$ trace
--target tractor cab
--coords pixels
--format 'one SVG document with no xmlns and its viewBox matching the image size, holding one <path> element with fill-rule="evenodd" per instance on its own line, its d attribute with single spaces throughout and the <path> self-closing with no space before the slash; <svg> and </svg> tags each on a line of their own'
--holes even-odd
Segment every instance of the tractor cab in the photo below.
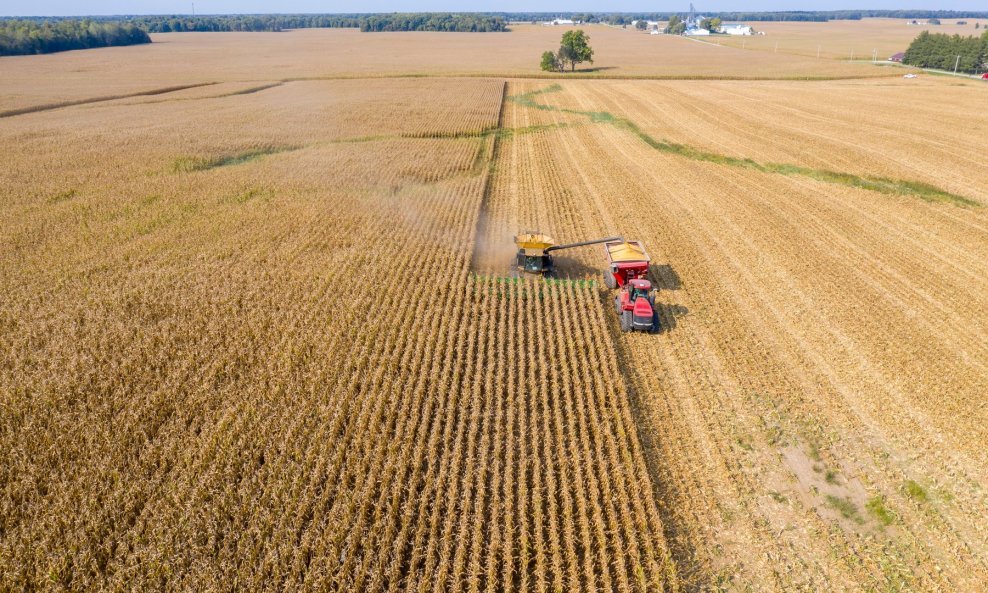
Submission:
<svg viewBox="0 0 988 593">
<path fill-rule="evenodd" d="M 643 279 L 634 279 L 629 282 L 629 299 L 632 303 L 639 297 L 644 297 L 651 301 L 652 293 L 651 283 L 647 280 Z"/>
</svg>

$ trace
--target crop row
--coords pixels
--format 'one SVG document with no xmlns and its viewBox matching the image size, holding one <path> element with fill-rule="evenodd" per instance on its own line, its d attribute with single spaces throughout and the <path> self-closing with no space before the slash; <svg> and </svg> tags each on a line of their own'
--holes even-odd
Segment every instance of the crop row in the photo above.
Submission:
<svg viewBox="0 0 988 593">
<path fill-rule="evenodd" d="M 644 240 L 654 259 L 652 281 L 662 288 L 657 303 L 664 332 L 653 337 L 625 336 L 617 341 L 642 410 L 665 525 L 677 535 L 668 541 L 685 583 L 702 588 L 723 579 L 781 590 L 902 582 L 918 588 L 967 588 L 985 577 L 981 555 L 970 550 L 983 545 L 978 491 L 970 485 L 983 481 L 983 452 L 970 445 L 983 440 L 984 419 L 975 394 L 985 389 L 984 344 L 984 216 L 980 211 L 927 205 L 908 197 L 893 198 L 697 162 L 657 151 L 629 132 L 613 126 L 581 126 L 516 137 L 500 147 L 492 210 L 527 213 L 516 224 L 537 224 L 567 238 L 620 234 Z M 541 102 L 589 113 L 634 108 L 636 121 L 666 125 L 660 105 L 687 85 L 627 82 L 591 86 L 576 82 L 539 98 Z M 530 121 L 565 122 L 568 114 L 538 109 L 509 109 L 505 125 L 524 126 Z M 755 126 L 745 132 L 752 155 L 774 142 L 771 132 Z M 888 507 L 896 514 L 894 533 L 885 531 L 871 509 Z M 915 481 L 949 491 L 949 503 L 935 499 Z M 599 253 L 572 257 L 600 269 Z M 509 85 L 509 96 L 540 86 Z M 693 113 L 704 104 L 698 101 L 674 109 Z M 839 512 L 824 494 L 846 500 Z M 572 274 L 585 274 L 586 267 L 571 265 Z M 827 155 L 826 141 L 815 154 Z M 752 108 L 748 121 L 762 117 Z"/>
<path fill-rule="evenodd" d="M 106 166 L 103 193 L 81 190 L 55 202 L 22 203 L 15 233 L 18 254 L 0 254 L 2 277 L 14 279 L 0 304 L 0 572 L 12 588 L 59 586 L 70 590 L 219 588 L 378 591 L 494 590 L 651 591 L 677 587 L 648 474 L 595 285 L 471 278 L 469 268 L 495 137 L 326 143 L 205 170 L 149 175 L 144 171 Z M 29 174 L 28 157 L 44 164 L 66 157 L 30 143 L 16 153 L 16 178 Z M 122 157 L 112 149 L 79 144 L 80 158 L 111 164 Z M 242 140 L 213 129 L 202 144 L 234 151 Z M 306 86 L 288 84 L 239 99 L 251 104 Z M 110 146 L 130 145 L 133 131 L 106 126 Z M 477 82 L 478 96 L 500 98 L 500 86 Z M 26 199 L 2 192 L 4 202 Z M 289 134 L 282 143 L 306 144 Z"/>
</svg>

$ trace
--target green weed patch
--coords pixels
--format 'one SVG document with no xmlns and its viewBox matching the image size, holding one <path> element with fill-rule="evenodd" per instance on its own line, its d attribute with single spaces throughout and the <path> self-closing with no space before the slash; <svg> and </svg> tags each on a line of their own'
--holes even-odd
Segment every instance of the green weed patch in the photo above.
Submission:
<svg viewBox="0 0 988 593">
<path fill-rule="evenodd" d="M 300 147 L 261 147 L 235 154 L 216 157 L 202 157 L 184 156 L 176 158 L 171 165 L 171 172 L 176 173 L 184 173 L 208 170 L 221 167 L 243 164 L 269 155 L 296 150 Z"/>
</svg>

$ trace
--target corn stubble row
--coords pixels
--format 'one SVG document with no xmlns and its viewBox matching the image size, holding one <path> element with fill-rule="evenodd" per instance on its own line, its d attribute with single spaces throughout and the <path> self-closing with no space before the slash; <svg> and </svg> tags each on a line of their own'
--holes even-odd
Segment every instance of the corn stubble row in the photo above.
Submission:
<svg viewBox="0 0 988 593">
<path fill-rule="evenodd" d="M 187 589 L 655 591 L 676 585 L 643 455 L 595 288 L 473 278 L 468 268 L 487 178 L 493 139 L 413 139 L 336 143 L 333 132 L 313 143 L 290 125 L 280 137 L 265 129 L 256 140 L 304 147 L 210 170 L 165 173 L 168 155 L 200 150 L 236 152 L 245 142 L 237 128 L 214 127 L 192 147 L 175 130 L 139 156 L 113 149 L 142 142 L 109 105 L 87 111 L 64 110 L 55 121 L 62 147 L 40 139 L 17 147 L 0 217 L 17 250 L 0 255 L 0 410 L 0 580 L 10 589 Z M 103 178 L 54 200 L 28 193 L 35 172 L 74 150 L 82 162 L 103 162 Z M 498 120 L 488 87 L 500 98 L 501 84 L 460 80 L 461 102 L 477 112 L 474 130 Z M 127 116 L 180 121 L 200 116 L 193 100 L 127 109 Z M 223 118 L 251 118 L 267 92 L 290 90 L 289 86 L 223 100 Z M 88 141 L 96 133 L 110 138 L 109 149 Z M 428 84 L 415 80 L 426 104 Z"/>
</svg>

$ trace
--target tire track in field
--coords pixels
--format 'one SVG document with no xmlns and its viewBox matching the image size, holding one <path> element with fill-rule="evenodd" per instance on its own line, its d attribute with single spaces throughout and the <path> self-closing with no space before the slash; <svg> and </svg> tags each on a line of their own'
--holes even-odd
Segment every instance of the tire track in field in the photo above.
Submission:
<svg viewBox="0 0 988 593">
<path fill-rule="evenodd" d="M 129 93 L 88 98 L 32 106 L 8 110 L 0 112 L 0 118 L 3 118 L 82 105 L 135 97 L 160 95 L 173 92 L 195 88 L 216 85 L 216 82 L 201 83 L 172 86 Z"/>
</svg>

